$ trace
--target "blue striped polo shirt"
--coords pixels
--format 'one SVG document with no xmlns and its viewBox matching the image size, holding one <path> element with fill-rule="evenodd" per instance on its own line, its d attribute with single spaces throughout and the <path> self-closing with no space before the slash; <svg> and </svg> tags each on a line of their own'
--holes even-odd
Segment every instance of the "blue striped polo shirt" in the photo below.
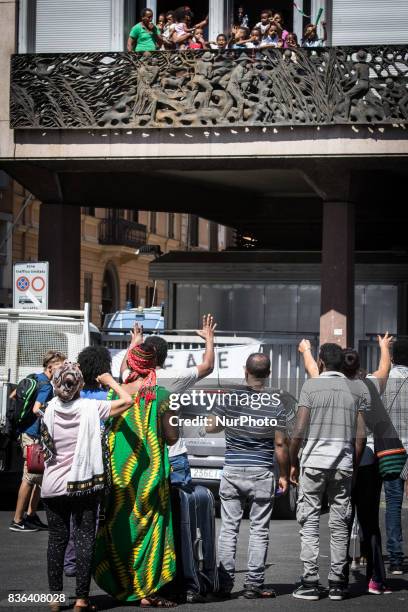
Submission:
<svg viewBox="0 0 408 612">
<path fill-rule="evenodd" d="M 254 391 L 250 386 L 224 394 L 223 403 L 221 399 L 212 410 L 212 415 L 217 417 L 217 425 L 224 425 L 226 444 L 225 465 L 244 467 L 263 467 L 272 468 L 274 463 L 274 443 L 275 429 L 286 430 L 287 424 L 287 412 L 279 397 L 279 393 L 271 390 Z"/>
</svg>

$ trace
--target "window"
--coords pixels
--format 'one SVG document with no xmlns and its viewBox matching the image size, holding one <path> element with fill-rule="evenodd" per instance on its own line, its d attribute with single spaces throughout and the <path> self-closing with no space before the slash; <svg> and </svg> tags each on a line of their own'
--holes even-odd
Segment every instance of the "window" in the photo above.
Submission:
<svg viewBox="0 0 408 612">
<path fill-rule="evenodd" d="M 123 209 L 118 209 L 114 208 L 116 209 L 108 209 L 108 218 L 114 220 L 121 219 L 125 218 L 125 210 Z"/>
<path fill-rule="evenodd" d="M 189 246 L 192 247 L 197 247 L 199 244 L 199 217 L 196 215 L 190 215 L 189 222 Z"/>
<path fill-rule="evenodd" d="M 139 212 L 138 210 L 130 209 L 132 210 L 128 210 L 128 220 L 132 222 L 137 223 L 139 222 Z"/>
<path fill-rule="evenodd" d="M 137 307 L 139 302 L 138 287 L 136 283 L 132 282 L 128 282 L 126 286 L 126 302 L 133 308 Z"/>
<path fill-rule="evenodd" d="M 123 47 L 123 0 L 63 0 L 20 0 L 20 26 L 19 53 L 29 52 L 46 53 L 62 52 L 121 51 Z"/>
<path fill-rule="evenodd" d="M 218 224 L 210 221 L 209 226 L 209 250 L 212 251 L 218 251 L 219 246 L 218 241 Z"/>
<path fill-rule="evenodd" d="M 150 212 L 150 233 L 152 233 L 156 234 L 157 232 L 157 213 L 155 212 Z"/>
<path fill-rule="evenodd" d="M 93 282 L 93 274 L 88 272 L 85 272 L 84 277 L 84 303 L 89 303 L 90 307 L 90 311 L 92 311 L 92 304 Z"/>
<path fill-rule="evenodd" d="M 152 286 L 146 286 L 146 307 L 149 308 L 154 305 L 153 300 L 154 302 L 155 294 L 154 287 Z"/>
<path fill-rule="evenodd" d="M 174 239 L 175 215 L 174 213 L 168 213 L 168 238 Z"/>
</svg>

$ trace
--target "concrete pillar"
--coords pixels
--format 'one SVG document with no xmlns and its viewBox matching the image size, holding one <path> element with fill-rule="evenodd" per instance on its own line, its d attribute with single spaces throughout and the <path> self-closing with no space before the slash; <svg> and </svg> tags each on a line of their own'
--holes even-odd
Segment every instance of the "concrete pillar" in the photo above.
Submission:
<svg viewBox="0 0 408 612">
<path fill-rule="evenodd" d="M 80 207 L 57 204 L 42 204 L 40 210 L 39 246 L 38 253 L 39 261 L 49 261 L 49 309 L 80 309 L 80 268 L 81 234 L 81 211 Z"/>
<path fill-rule="evenodd" d="M 218 34 L 224 32 L 224 0 L 209 0 L 209 41 L 215 41 Z"/>
<path fill-rule="evenodd" d="M 324 202 L 323 207 L 323 229 L 322 252 L 320 337 L 320 343 L 333 342 L 345 347 L 354 345 L 354 204 L 347 202 Z"/>
<path fill-rule="evenodd" d="M 297 36 L 300 45 L 303 35 L 303 17 L 301 13 L 293 6 L 293 31 Z M 299 9 L 303 10 L 303 0 L 298 0 L 296 4 L 299 8 Z"/>
</svg>

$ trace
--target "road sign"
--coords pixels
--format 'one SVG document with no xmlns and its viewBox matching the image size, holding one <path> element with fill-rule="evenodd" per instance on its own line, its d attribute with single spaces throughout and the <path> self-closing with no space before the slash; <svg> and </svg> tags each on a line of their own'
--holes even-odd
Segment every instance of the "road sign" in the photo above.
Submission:
<svg viewBox="0 0 408 612">
<path fill-rule="evenodd" d="M 44 310 L 48 309 L 48 276 L 49 266 L 48 262 L 22 262 L 14 264 L 13 307 L 16 309 L 40 309 Z"/>
</svg>

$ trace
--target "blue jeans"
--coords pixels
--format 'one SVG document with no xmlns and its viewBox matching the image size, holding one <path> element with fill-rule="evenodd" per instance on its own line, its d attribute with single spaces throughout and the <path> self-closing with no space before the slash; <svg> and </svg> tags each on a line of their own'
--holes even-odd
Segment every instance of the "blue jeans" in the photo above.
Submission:
<svg viewBox="0 0 408 612">
<path fill-rule="evenodd" d="M 189 463 L 187 453 L 185 453 L 173 457 L 169 457 L 171 467 L 170 480 L 172 485 L 176 485 L 180 486 L 191 485 L 192 481 Z"/>
<path fill-rule="evenodd" d="M 231 591 L 234 583 L 238 535 L 246 501 L 250 503 L 250 528 L 248 550 L 248 563 L 244 586 L 256 586 L 261 587 L 264 583 L 265 566 L 268 553 L 270 521 L 274 503 L 275 483 L 273 468 L 261 467 L 242 467 L 226 465 L 223 471 L 220 486 L 221 512 L 221 526 L 218 543 L 219 561 L 219 573 L 221 590 Z"/>
<path fill-rule="evenodd" d="M 390 565 L 399 565 L 403 563 L 404 556 L 403 547 L 402 527 L 401 522 L 401 514 L 404 490 L 404 481 L 400 478 L 389 481 L 384 481 L 384 485 L 386 504 L 386 518 L 387 548 Z"/>
</svg>

